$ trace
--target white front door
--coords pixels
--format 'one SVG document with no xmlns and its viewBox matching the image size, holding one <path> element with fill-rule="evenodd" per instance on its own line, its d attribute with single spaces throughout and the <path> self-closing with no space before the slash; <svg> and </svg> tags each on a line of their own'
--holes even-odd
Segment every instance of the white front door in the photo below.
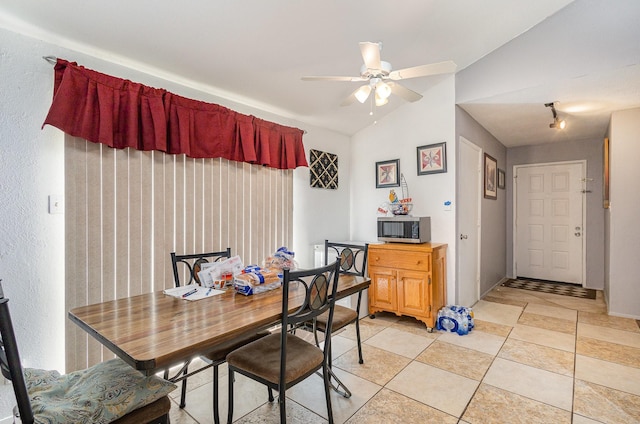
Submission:
<svg viewBox="0 0 640 424">
<path fill-rule="evenodd" d="M 458 176 L 457 222 L 458 232 L 457 249 L 458 253 L 457 264 L 457 305 L 472 307 L 479 299 L 480 285 L 480 197 L 482 192 L 481 183 L 481 166 L 482 150 L 477 146 L 461 136 L 459 145 Z"/>
<path fill-rule="evenodd" d="M 515 167 L 515 230 L 514 251 L 516 276 L 537 279 L 583 284 L 584 262 L 584 191 L 585 162 L 572 162 Z"/>
</svg>

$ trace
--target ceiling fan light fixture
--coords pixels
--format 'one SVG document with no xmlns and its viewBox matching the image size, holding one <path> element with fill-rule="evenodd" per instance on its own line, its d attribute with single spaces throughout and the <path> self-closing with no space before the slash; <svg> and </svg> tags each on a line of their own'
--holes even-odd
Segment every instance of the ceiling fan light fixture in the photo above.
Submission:
<svg viewBox="0 0 640 424">
<path fill-rule="evenodd" d="M 382 106 L 388 103 L 389 100 L 387 96 L 387 98 L 383 98 L 379 96 L 377 91 L 376 90 L 375 97 L 375 105 L 378 107 Z"/>
<path fill-rule="evenodd" d="M 370 95 L 371 89 L 370 85 L 363 85 L 354 94 L 356 98 L 360 103 L 364 103 Z"/>
<path fill-rule="evenodd" d="M 375 87 L 376 95 L 382 99 L 386 99 L 390 96 L 391 92 L 391 89 L 389 85 L 382 81 L 381 81 L 377 83 Z"/>
<path fill-rule="evenodd" d="M 363 63 L 360 69 L 360 75 L 356 76 L 302 76 L 303 81 L 333 81 L 358 82 L 366 84 L 358 87 L 341 102 L 340 106 L 349 106 L 357 101 L 362 104 L 369 100 L 372 109 L 376 106 L 381 106 L 388 103 L 388 98 L 392 95 L 399 97 L 408 102 L 414 102 L 421 99 L 422 95 L 405 87 L 396 81 L 413 78 L 424 77 L 446 73 L 453 73 L 456 68 L 455 62 L 449 61 L 416 66 L 393 71 L 390 63 L 382 60 L 380 54 L 382 47 L 382 42 L 359 42 Z M 371 90 L 377 95 L 371 97 Z"/>
</svg>

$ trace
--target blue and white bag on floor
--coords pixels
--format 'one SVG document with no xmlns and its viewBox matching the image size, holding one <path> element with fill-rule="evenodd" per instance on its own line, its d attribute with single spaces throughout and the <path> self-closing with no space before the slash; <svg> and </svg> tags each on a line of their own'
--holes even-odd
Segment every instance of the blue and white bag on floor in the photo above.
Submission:
<svg viewBox="0 0 640 424">
<path fill-rule="evenodd" d="M 438 312 L 436 324 L 436 329 L 440 331 L 453 332 L 457 333 L 459 335 L 464 335 L 469 333 L 474 327 L 473 311 L 470 308 L 456 305 L 449 305 L 444 307 Z"/>
</svg>

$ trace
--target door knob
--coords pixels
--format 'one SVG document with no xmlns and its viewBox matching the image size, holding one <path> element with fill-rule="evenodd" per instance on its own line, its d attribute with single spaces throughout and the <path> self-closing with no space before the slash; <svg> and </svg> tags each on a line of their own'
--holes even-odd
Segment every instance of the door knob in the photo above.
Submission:
<svg viewBox="0 0 640 424">
<path fill-rule="evenodd" d="M 469 237 L 466 235 L 460 234 L 460 238 L 461 240 L 466 239 Z"/>
<path fill-rule="evenodd" d="M 580 232 L 576 232 L 573 234 L 577 237 L 580 237 L 581 233 Z"/>
</svg>

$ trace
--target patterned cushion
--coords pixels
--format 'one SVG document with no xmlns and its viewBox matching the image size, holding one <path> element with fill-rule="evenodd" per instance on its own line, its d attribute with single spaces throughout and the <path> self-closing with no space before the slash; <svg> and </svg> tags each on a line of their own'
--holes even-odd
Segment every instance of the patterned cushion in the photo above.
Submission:
<svg viewBox="0 0 640 424">
<path fill-rule="evenodd" d="M 108 423 L 136 409 L 156 401 L 174 390 L 178 386 L 156 376 L 144 376 L 120 359 L 112 359 L 89 368 L 60 376 L 59 372 L 25 368 L 24 372 L 27 388 L 35 417 L 35 422 L 42 424 L 65 423 Z"/>
</svg>

